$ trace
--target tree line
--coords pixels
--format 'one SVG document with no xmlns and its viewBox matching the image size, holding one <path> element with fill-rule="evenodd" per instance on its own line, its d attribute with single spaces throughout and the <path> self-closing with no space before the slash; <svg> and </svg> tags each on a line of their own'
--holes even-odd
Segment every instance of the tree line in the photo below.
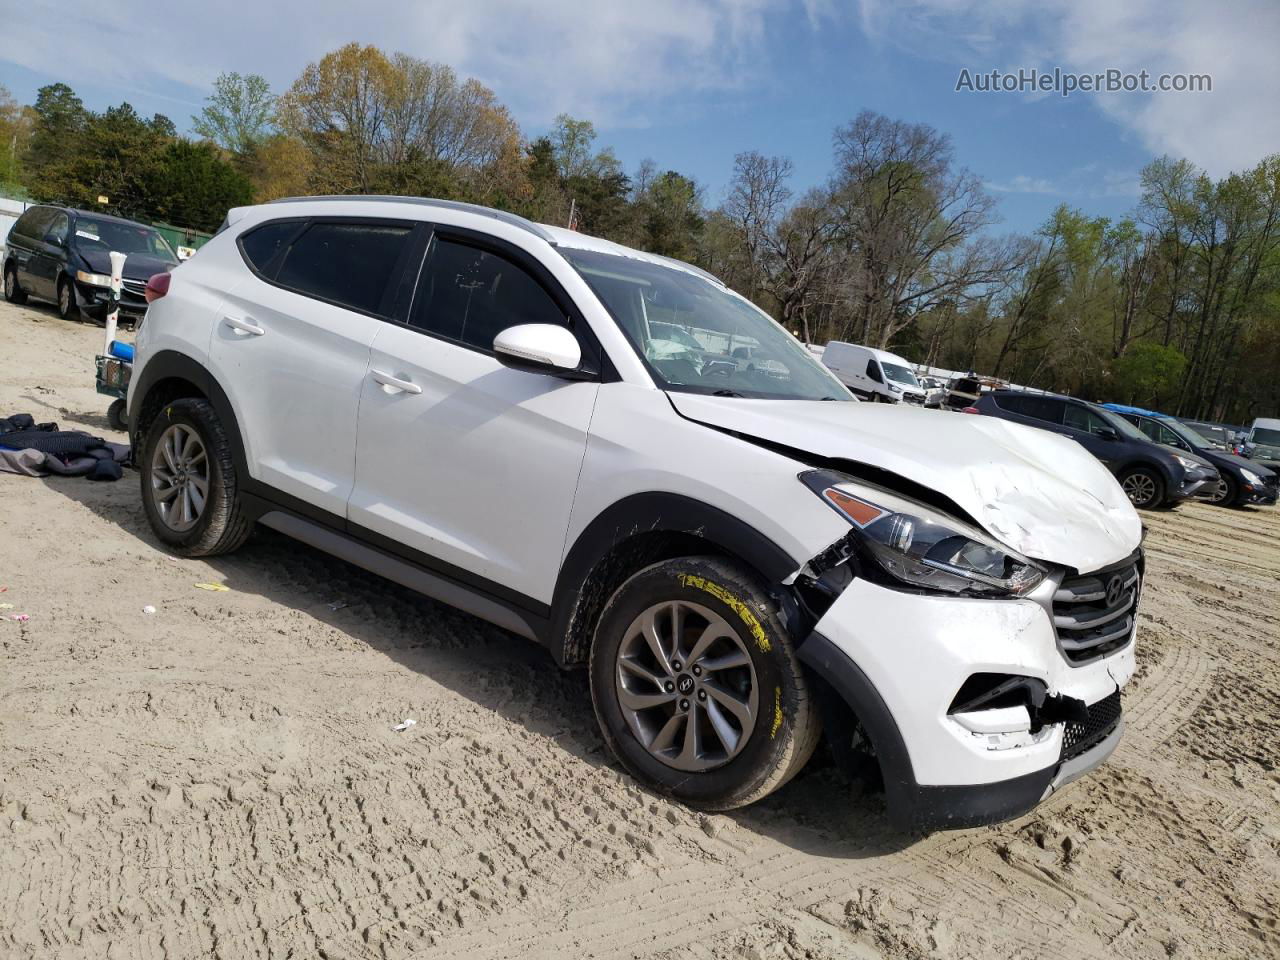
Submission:
<svg viewBox="0 0 1280 960">
<path fill-rule="evenodd" d="M 1031 236 L 1000 235 L 997 204 L 980 177 L 959 164 L 945 132 L 866 111 L 833 132 L 832 170 L 821 185 L 797 191 L 789 158 L 749 151 L 738 154 L 726 194 L 714 203 L 694 179 L 648 160 L 627 172 L 588 121 L 561 115 L 547 134 L 529 139 L 492 90 L 444 65 L 352 43 L 308 65 L 290 87 L 277 95 L 260 75 L 223 74 L 185 138 L 161 115 L 144 120 L 127 103 L 94 114 L 63 83 L 43 87 L 32 106 L 21 107 L 0 90 L 0 182 L 17 183 L 37 198 L 94 207 L 102 195 L 117 212 L 210 230 L 230 206 L 314 193 L 374 193 L 441 197 L 485 204 L 698 264 L 718 275 L 808 342 L 847 340 L 895 349 L 915 362 L 977 372 L 1092 399 L 1129 402 L 1190 416 L 1237 421 L 1278 412 L 1280 400 L 1280 154 L 1260 159 L 1256 167 L 1215 181 L 1185 159 L 1155 158 L 1142 173 L 1140 199 L 1129 217 L 1111 220 L 1063 205 Z"/>
</svg>

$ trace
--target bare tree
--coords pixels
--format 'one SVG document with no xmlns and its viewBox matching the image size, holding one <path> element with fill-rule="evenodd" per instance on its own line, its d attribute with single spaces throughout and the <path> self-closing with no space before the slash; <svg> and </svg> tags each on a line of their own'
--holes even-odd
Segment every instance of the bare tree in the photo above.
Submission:
<svg viewBox="0 0 1280 960">
<path fill-rule="evenodd" d="M 866 110 L 835 133 L 836 171 L 831 189 L 838 216 L 838 241 L 857 266 L 858 291 L 857 316 L 862 341 L 884 346 L 919 313 L 992 278 L 983 257 L 950 256 L 994 221 L 994 203 L 977 177 L 967 171 L 954 169 L 950 138 L 923 124 L 909 124 Z"/>
</svg>

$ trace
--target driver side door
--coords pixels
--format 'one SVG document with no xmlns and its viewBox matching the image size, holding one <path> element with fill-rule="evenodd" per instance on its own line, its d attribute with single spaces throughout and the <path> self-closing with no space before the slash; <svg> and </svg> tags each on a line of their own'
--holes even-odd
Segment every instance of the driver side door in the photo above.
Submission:
<svg viewBox="0 0 1280 960">
<path fill-rule="evenodd" d="M 348 507 L 348 521 L 385 547 L 455 577 L 549 604 L 553 592 L 599 384 L 598 380 L 570 380 L 504 367 L 492 350 L 495 335 L 508 327 L 524 323 L 582 324 L 567 297 L 529 254 L 480 235 L 438 227 L 421 269 L 408 324 L 385 322 L 375 338 L 359 405 L 355 485 Z M 583 358 L 596 356 L 593 344 L 583 343 Z"/>
</svg>

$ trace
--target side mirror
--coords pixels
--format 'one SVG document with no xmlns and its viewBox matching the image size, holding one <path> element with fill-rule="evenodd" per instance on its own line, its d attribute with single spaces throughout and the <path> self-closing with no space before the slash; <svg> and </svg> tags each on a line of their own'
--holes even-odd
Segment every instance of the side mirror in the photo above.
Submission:
<svg viewBox="0 0 1280 960">
<path fill-rule="evenodd" d="M 66 242 L 65 238 L 50 231 L 44 238 L 45 242 L 60 247 L 66 247 Z"/>
<path fill-rule="evenodd" d="M 500 362 L 511 368 L 554 375 L 576 374 L 582 359 L 580 343 L 567 328 L 552 324 L 531 323 L 512 326 L 499 333 L 494 339 L 493 348 Z"/>
<path fill-rule="evenodd" d="M 1098 430 L 1096 435 L 1100 438 L 1107 441 L 1118 441 L 1120 438 L 1118 433 L 1115 429 L 1108 427 Z"/>
</svg>

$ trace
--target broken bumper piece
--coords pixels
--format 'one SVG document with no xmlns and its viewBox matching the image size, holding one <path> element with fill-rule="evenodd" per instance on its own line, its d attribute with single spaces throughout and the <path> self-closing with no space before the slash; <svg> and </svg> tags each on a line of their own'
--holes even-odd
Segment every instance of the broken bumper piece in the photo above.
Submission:
<svg viewBox="0 0 1280 960">
<path fill-rule="evenodd" d="M 858 718 L 881 766 L 889 816 L 902 829 L 949 829 L 999 822 L 1024 814 L 1055 790 L 1101 764 L 1113 751 L 1123 732 L 1119 691 L 1134 673 L 1134 644 L 1079 667 L 1068 662 L 1060 652 L 1049 611 L 1056 584 L 1051 578 L 1033 596 L 1019 600 L 985 600 L 902 593 L 858 578 L 846 587 L 798 650 L 802 660 L 836 690 Z"/>
</svg>

